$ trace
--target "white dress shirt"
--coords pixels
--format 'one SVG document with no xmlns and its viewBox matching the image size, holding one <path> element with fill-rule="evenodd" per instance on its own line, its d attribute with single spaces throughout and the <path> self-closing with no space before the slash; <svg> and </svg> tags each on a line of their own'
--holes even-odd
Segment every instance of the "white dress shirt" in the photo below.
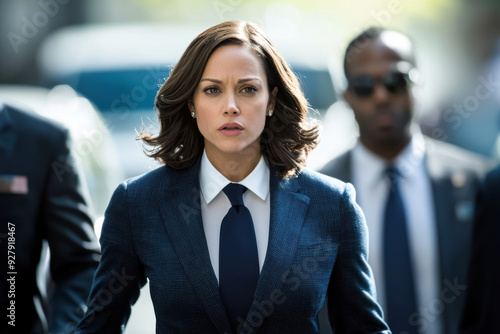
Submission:
<svg viewBox="0 0 500 334">
<path fill-rule="evenodd" d="M 416 295 L 419 312 L 430 312 L 433 316 L 432 322 L 427 320 L 424 334 L 432 334 L 441 333 L 442 323 L 439 317 L 435 317 L 435 313 L 433 309 L 435 300 L 439 300 L 439 277 L 437 238 L 432 191 L 430 181 L 425 163 L 425 143 L 421 132 L 416 132 L 403 152 L 395 160 L 393 165 L 400 171 L 401 176 L 399 184 L 407 218 L 410 248 L 412 258 Z M 352 153 L 352 180 L 358 195 L 358 202 L 365 215 L 369 233 L 369 263 L 372 268 L 377 289 L 377 299 L 381 306 L 385 309 L 385 294 L 383 256 L 383 234 L 384 214 L 388 193 L 388 183 L 383 174 L 389 163 L 373 153 L 358 142 Z M 417 319 L 423 318 L 422 313 Z"/>
<path fill-rule="evenodd" d="M 211 261 L 217 280 L 219 279 L 219 250 L 220 230 L 223 219 L 232 205 L 222 189 L 231 182 L 220 173 L 212 164 L 204 151 L 201 161 L 200 174 L 201 210 L 204 230 L 206 238 Z M 243 195 L 243 200 L 245 205 L 250 211 L 254 225 L 256 237 L 259 262 L 259 270 L 262 270 L 267 250 L 269 234 L 270 220 L 270 198 L 269 193 L 270 171 L 263 157 L 261 157 L 260 161 L 254 169 L 245 179 L 238 183 L 245 186 L 248 190 Z"/>
</svg>

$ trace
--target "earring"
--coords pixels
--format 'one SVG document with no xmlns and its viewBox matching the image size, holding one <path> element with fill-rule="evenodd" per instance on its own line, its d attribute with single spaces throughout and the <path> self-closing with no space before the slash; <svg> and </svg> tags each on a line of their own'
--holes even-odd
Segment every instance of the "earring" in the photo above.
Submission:
<svg viewBox="0 0 500 334">
<path fill-rule="evenodd" d="M 273 115 L 273 111 L 271 108 L 268 112 L 268 116 L 271 117 Z"/>
<path fill-rule="evenodd" d="M 191 117 L 194 118 L 196 118 L 196 115 L 194 111 L 191 112 Z"/>
</svg>

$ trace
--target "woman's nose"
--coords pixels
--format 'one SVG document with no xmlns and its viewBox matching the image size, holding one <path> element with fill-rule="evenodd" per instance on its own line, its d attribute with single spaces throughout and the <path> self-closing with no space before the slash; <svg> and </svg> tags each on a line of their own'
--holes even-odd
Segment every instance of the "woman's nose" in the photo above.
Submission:
<svg viewBox="0 0 500 334">
<path fill-rule="evenodd" d="M 228 94 L 227 100 L 224 111 L 224 114 L 231 115 L 238 115 L 240 112 L 239 108 L 238 108 L 234 94 Z"/>
</svg>

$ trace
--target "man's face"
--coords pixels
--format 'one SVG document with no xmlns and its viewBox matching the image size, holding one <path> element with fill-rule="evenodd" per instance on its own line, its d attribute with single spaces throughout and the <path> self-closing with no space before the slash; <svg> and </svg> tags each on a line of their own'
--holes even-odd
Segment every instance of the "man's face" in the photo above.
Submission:
<svg viewBox="0 0 500 334">
<path fill-rule="evenodd" d="M 349 88 L 344 92 L 344 97 L 353 110 L 360 130 L 360 139 L 366 146 L 375 145 L 381 147 L 398 146 L 406 143 L 410 137 L 410 127 L 413 114 L 413 100 L 411 92 L 411 87 L 407 86 L 407 82 L 404 73 L 408 68 L 408 64 L 395 50 L 388 47 L 381 39 L 377 38 L 359 49 L 358 53 L 352 56 L 347 66 L 347 77 L 349 81 Z"/>
</svg>

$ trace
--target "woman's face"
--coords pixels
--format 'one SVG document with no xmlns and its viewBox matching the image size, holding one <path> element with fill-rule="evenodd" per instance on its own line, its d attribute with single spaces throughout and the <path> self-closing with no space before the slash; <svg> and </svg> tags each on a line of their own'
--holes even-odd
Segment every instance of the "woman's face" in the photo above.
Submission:
<svg viewBox="0 0 500 334">
<path fill-rule="evenodd" d="M 214 51 L 207 63 L 192 100 L 189 104 L 190 111 L 195 112 L 198 128 L 203 136 L 207 155 L 211 160 L 227 158 L 231 155 L 240 154 L 247 157 L 260 157 L 260 137 L 264 128 L 267 111 L 274 108 L 274 104 L 277 87 L 270 96 L 263 64 L 257 55 L 249 48 L 245 46 L 230 45 L 220 47 Z"/>
</svg>

